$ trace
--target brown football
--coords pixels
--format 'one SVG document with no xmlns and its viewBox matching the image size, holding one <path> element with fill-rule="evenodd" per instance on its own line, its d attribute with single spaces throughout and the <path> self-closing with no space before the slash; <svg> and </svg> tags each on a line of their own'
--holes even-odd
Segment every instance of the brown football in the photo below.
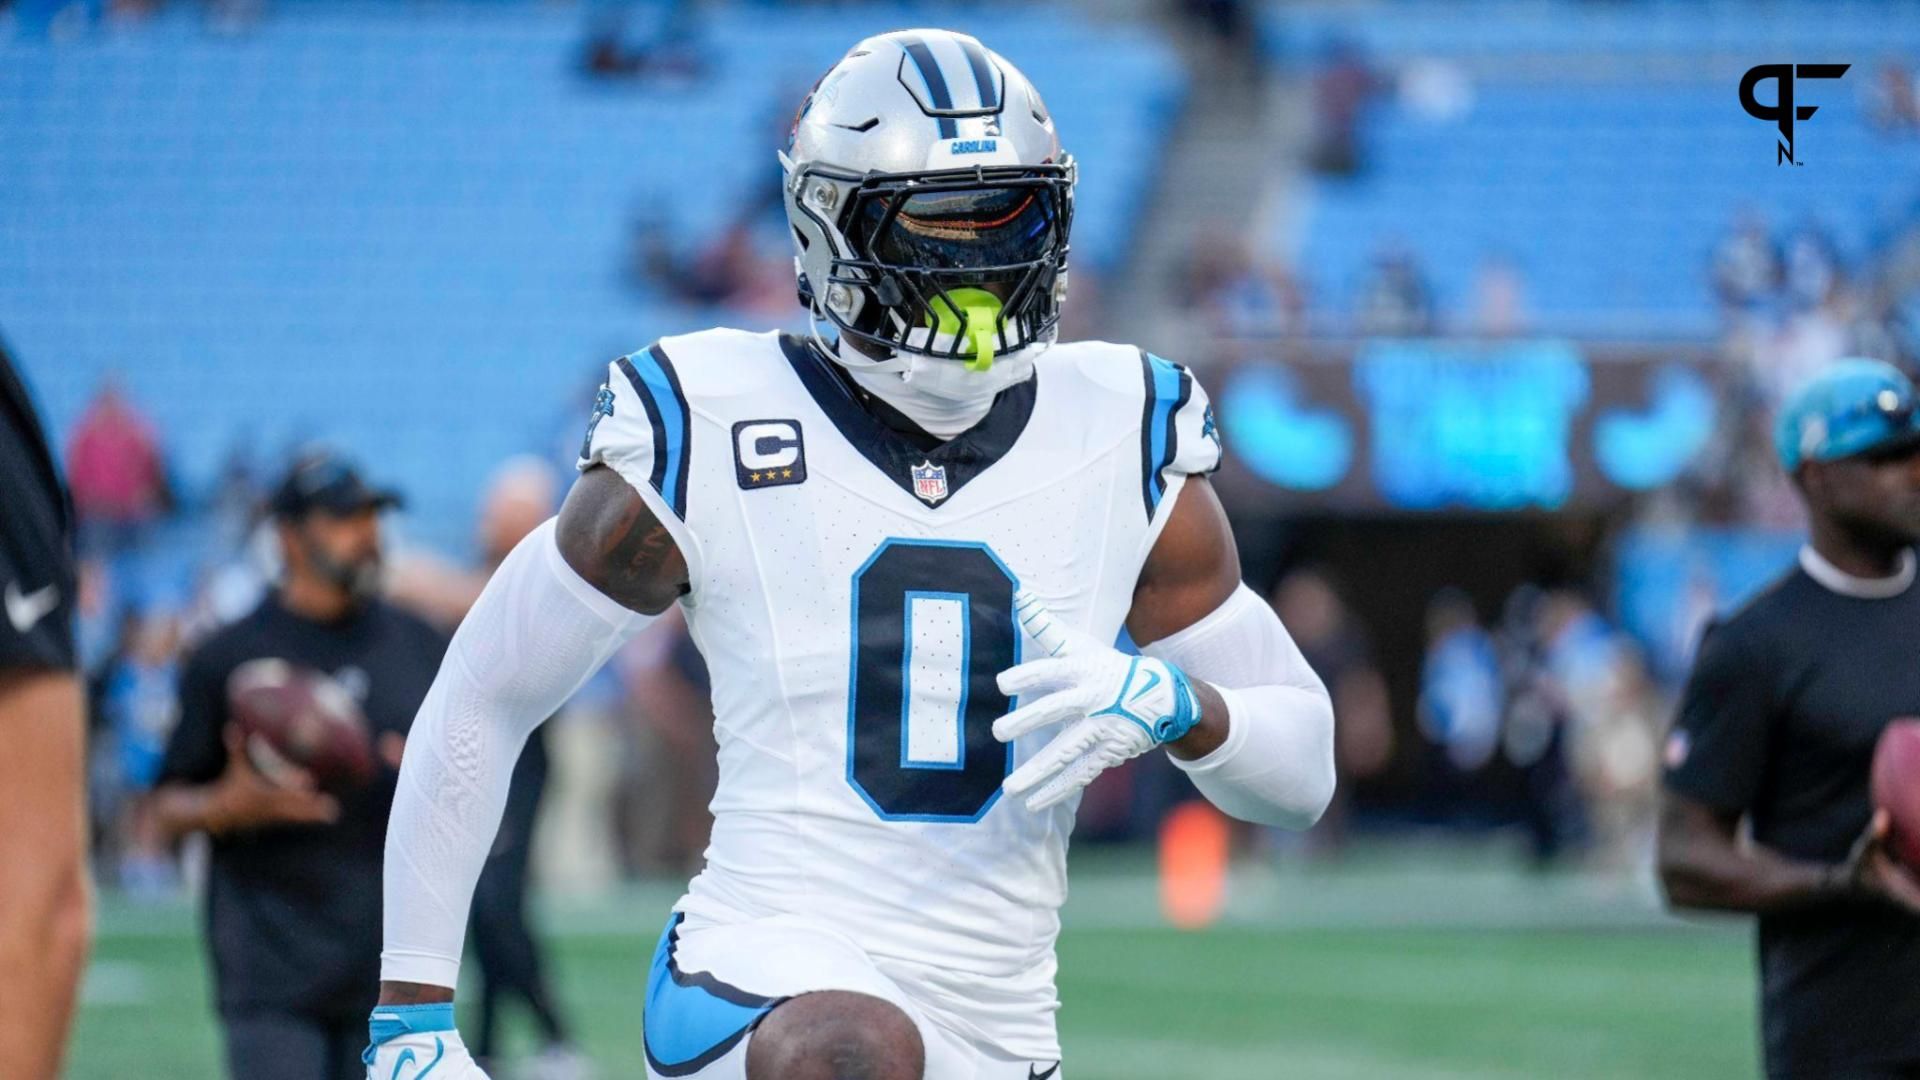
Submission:
<svg viewBox="0 0 1920 1080">
<path fill-rule="evenodd" d="M 336 793 L 365 785 L 375 776 L 375 762 L 368 724 L 356 701 L 340 684 L 323 673 L 276 658 L 260 658 L 241 665 L 229 676 L 227 688 L 231 715 L 241 730 L 250 760 L 268 779 L 283 780 L 294 767 L 307 770 L 321 789 Z"/>
<path fill-rule="evenodd" d="M 1874 806 L 1887 811 L 1891 819 L 1891 849 L 1904 864 L 1920 872 L 1920 718 L 1900 718 L 1889 723 L 1878 740 L 1871 768 L 1871 789 Z"/>
</svg>

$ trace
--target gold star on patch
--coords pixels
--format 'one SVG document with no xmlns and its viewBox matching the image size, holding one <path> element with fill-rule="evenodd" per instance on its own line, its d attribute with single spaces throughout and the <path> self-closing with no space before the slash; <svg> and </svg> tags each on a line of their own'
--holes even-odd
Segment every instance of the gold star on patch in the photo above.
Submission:
<svg viewBox="0 0 1920 1080">
<path fill-rule="evenodd" d="M 782 469 L 782 477 L 787 479 L 791 478 L 793 474 L 790 468 Z"/>
<path fill-rule="evenodd" d="M 761 478 L 761 474 L 756 472 L 750 474 L 750 479 L 754 482 L 758 482 Z"/>
</svg>

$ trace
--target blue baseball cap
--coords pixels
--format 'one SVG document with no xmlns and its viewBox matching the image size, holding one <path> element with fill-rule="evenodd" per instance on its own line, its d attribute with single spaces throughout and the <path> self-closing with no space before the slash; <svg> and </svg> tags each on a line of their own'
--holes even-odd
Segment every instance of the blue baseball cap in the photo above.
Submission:
<svg viewBox="0 0 1920 1080">
<path fill-rule="evenodd" d="M 1836 361 L 1797 389 L 1780 409 L 1775 432 L 1776 450 L 1783 469 L 1792 474 L 1804 462 L 1832 460 L 1920 445 L 1920 413 L 1916 412 L 1916 390 L 1908 377 L 1889 364 L 1868 359 L 1852 358 Z"/>
</svg>

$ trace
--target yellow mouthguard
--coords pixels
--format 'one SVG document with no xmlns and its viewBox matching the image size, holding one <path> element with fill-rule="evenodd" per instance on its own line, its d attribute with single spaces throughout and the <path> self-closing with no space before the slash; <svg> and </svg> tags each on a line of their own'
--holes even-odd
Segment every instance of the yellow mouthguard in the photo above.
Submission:
<svg viewBox="0 0 1920 1080">
<path fill-rule="evenodd" d="M 995 349 L 1002 305 L 1000 300 L 987 290 L 971 287 L 949 289 L 945 296 L 935 296 L 926 317 L 927 324 L 940 333 L 960 334 L 963 326 L 974 355 L 964 363 L 968 371 L 983 372 L 990 370 L 995 358 Z"/>
</svg>

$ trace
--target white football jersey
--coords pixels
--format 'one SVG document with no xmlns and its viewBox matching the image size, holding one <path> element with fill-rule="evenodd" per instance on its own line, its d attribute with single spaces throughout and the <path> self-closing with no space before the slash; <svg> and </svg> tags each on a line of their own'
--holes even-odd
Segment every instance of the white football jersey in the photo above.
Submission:
<svg viewBox="0 0 1920 1080">
<path fill-rule="evenodd" d="M 1093 342 L 1055 345 L 1038 360 L 1034 378 L 1004 392 L 983 422 L 944 445 L 900 434 L 857 401 L 845 377 L 801 337 L 715 330 L 667 339 L 613 363 L 583 447 L 581 467 L 605 463 L 634 486 L 674 537 L 690 568 L 686 621 L 710 669 L 719 761 L 711 845 L 680 909 L 719 919 L 799 913 L 833 924 L 965 1035 L 1033 1060 L 1057 1059 L 1053 949 L 1066 888 L 1065 853 L 1078 799 L 1037 814 L 1000 792 L 1005 775 L 1058 732 L 1055 727 L 1003 746 L 990 729 L 1012 706 L 994 676 L 1031 655 L 1011 610 L 1015 587 L 1030 587 L 1058 617 L 1107 641 L 1118 637 L 1144 560 L 1186 476 L 1216 468 L 1220 450 L 1206 396 L 1184 368 L 1127 346 Z"/>
</svg>

